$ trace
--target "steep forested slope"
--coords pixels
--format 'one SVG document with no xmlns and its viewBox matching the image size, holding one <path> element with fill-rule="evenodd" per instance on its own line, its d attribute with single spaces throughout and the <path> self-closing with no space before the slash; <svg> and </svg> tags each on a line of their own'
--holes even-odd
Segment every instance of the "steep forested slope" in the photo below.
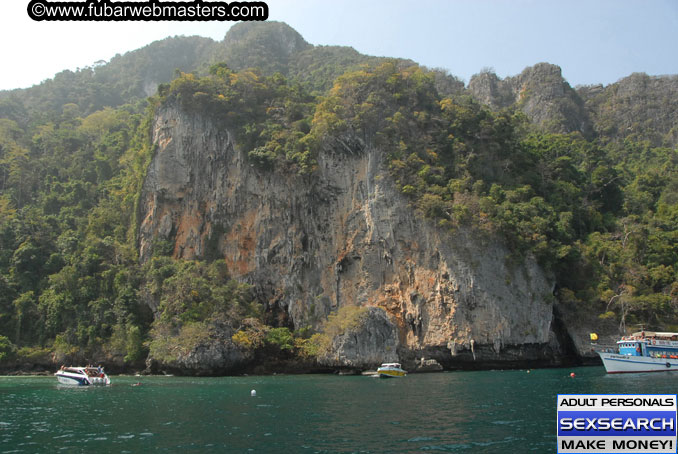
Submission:
<svg viewBox="0 0 678 454">
<path fill-rule="evenodd" d="M 507 267 L 520 267 L 535 260 L 553 283 L 557 307 L 604 325 L 643 324 L 646 328 L 675 329 L 678 322 L 678 163 L 675 77 L 656 78 L 635 74 L 607 87 L 570 87 L 553 65 L 540 64 L 504 81 L 487 72 L 474 77 L 466 89 L 455 77 L 405 61 L 364 56 L 349 48 L 312 46 L 284 23 L 237 24 L 220 44 L 204 38 L 170 38 L 115 58 L 106 64 L 74 72 L 64 72 L 36 87 L 0 93 L 0 364 L 39 363 L 102 359 L 112 364 L 142 366 L 150 350 L 153 359 L 182 368 L 176 358 L 217 337 L 242 364 L 262 356 L 300 357 L 312 362 L 333 349 L 333 338 L 367 320 L 362 312 L 334 307 L 329 321 L 323 312 L 305 328 L 294 322 L 289 306 L 272 304 L 272 294 L 234 268 L 225 251 L 226 230 L 209 233 L 203 254 L 179 254 L 181 241 L 171 222 L 166 233 L 140 239 L 143 211 L 143 185 L 160 144 L 152 140 L 158 112 L 174 105 L 185 118 L 202 118 L 226 132 L 257 175 L 296 180 L 299 188 L 319 188 L 325 156 L 368 156 L 377 149 L 395 200 L 401 197 L 417 219 L 451 239 L 467 234 L 480 244 L 502 243 Z M 417 324 L 403 315 L 401 330 L 415 332 Z M 406 295 L 408 305 L 423 306 L 422 296 Z M 337 266 L 347 267 L 358 258 L 341 257 Z M 337 197 L 320 191 L 313 197 Z M 299 238 L 299 244 L 321 240 Z"/>
</svg>

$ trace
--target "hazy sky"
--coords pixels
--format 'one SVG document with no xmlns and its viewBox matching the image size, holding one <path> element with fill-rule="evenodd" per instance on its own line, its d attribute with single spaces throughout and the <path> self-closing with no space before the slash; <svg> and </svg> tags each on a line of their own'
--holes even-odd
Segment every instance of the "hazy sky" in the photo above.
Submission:
<svg viewBox="0 0 678 454">
<path fill-rule="evenodd" d="M 473 74 L 485 67 L 492 67 L 500 77 L 515 75 L 527 66 L 546 60 L 562 67 L 564 76 L 572 85 L 601 83 L 608 84 L 635 71 L 654 75 L 678 73 L 678 0 L 389 0 L 268 0 L 271 20 L 285 21 L 313 45 L 350 45 L 364 54 L 409 58 L 427 66 L 444 68 L 467 82 Z M 0 89 L 25 87 L 38 83 L 62 70 L 88 66 L 99 60 L 108 60 L 118 53 L 124 53 L 168 36 L 179 35 L 200 35 L 221 40 L 232 23 L 228 22 L 104 22 L 33 22 L 25 11 L 30 0 L 0 0 L 0 35 L 2 62 Z"/>
</svg>

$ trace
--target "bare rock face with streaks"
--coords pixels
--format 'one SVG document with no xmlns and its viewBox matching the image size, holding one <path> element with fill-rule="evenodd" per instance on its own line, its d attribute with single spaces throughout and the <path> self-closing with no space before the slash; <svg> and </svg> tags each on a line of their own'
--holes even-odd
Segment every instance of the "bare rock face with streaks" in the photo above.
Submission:
<svg viewBox="0 0 678 454">
<path fill-rule="evenodd" d="M 560 360 L 559 342 L 552 329 L 553 307 L 552 280 L 530 257 L 515 264 L 498 238 L 484 238 L 464 229 L 453 234 L 440 229 L 413 211 L 407 200 L 395 188 L 385 168 L 381 150 L 366 149 L 326 151 L 319 154 L 316 174 L 304 177 L 280 171 L 262 171 L 250 164 L 230 133 L 199 114 L 188 114 L 170 103 L 158 111 L 153 126 L 153 141 L 158 146 L 144 182 L 140 207 L 140 250 L 142 261 L 149 258 L 155 237 L 173 242 L 175 258 L 224 258 L 234 278 L 252 283 L 259 298 L 297 327 L 309 325 L 319 328 L 330 313 L 347 304 L 381 308 L 381 312 L 372 312 L 383 346 L 392 346 L 388 326 L 394 326 L 397 357 L 404 361 L 420 361 L 421 357 L 433 358 L 447 368 L 539 361 L 552 364 Z M 345 364 L 376 362 L 374 347 L 360 344 L 372 341 L 368 333 L 349 346 L 345 341 Z M 384 347 L 383 361 L 395 359 Z M 369 360 L 359 359 L 368 352 Z"/>
</svg>

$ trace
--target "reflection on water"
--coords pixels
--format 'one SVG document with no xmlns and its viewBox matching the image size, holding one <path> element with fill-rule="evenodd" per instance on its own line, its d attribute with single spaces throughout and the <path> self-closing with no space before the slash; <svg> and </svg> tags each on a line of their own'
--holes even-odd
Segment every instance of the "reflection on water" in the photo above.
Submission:
<svg viewBox="0 0 678 454">
<path fill-rule="evenodd" d="M 0 453 L 67 452 L 198 452 L 202 453 L 253 452 L 436 452 L 498 453 L 513 452 L 556 452 L 555 401 L 558 393 L 675 393 L 675 376 L 668 374 L 606 375 L 602 368 L 578 368 L 574 379 L 569 377 L 570 369 L 468 372 L 411 375 L 402 379 L 380 380 L 367 377 L 296 376 L 202 378 L 156 377 L 114 377 L 112 387 L 66 387 L 58 385 L 53 377 L 0 377 Z M 250 389 L 257 389 L 257 397 L 250 397 Z M 140 380 L 143 386 L 130 386 Z"/>
</svg>

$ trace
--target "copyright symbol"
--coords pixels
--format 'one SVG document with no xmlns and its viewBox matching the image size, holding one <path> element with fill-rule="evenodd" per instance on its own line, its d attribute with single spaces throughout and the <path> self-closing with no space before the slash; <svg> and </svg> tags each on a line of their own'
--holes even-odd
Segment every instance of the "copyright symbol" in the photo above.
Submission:
<svg viewBox="0 0 678 454">
<path fill-rule="evenodd" d="M 30 17 L 34 20 L 38 21 L 42 20 L 45 13 L 45 5 L 37 1 L 32 1 L 28 6 L 28 13 Z"/>
</svg>

